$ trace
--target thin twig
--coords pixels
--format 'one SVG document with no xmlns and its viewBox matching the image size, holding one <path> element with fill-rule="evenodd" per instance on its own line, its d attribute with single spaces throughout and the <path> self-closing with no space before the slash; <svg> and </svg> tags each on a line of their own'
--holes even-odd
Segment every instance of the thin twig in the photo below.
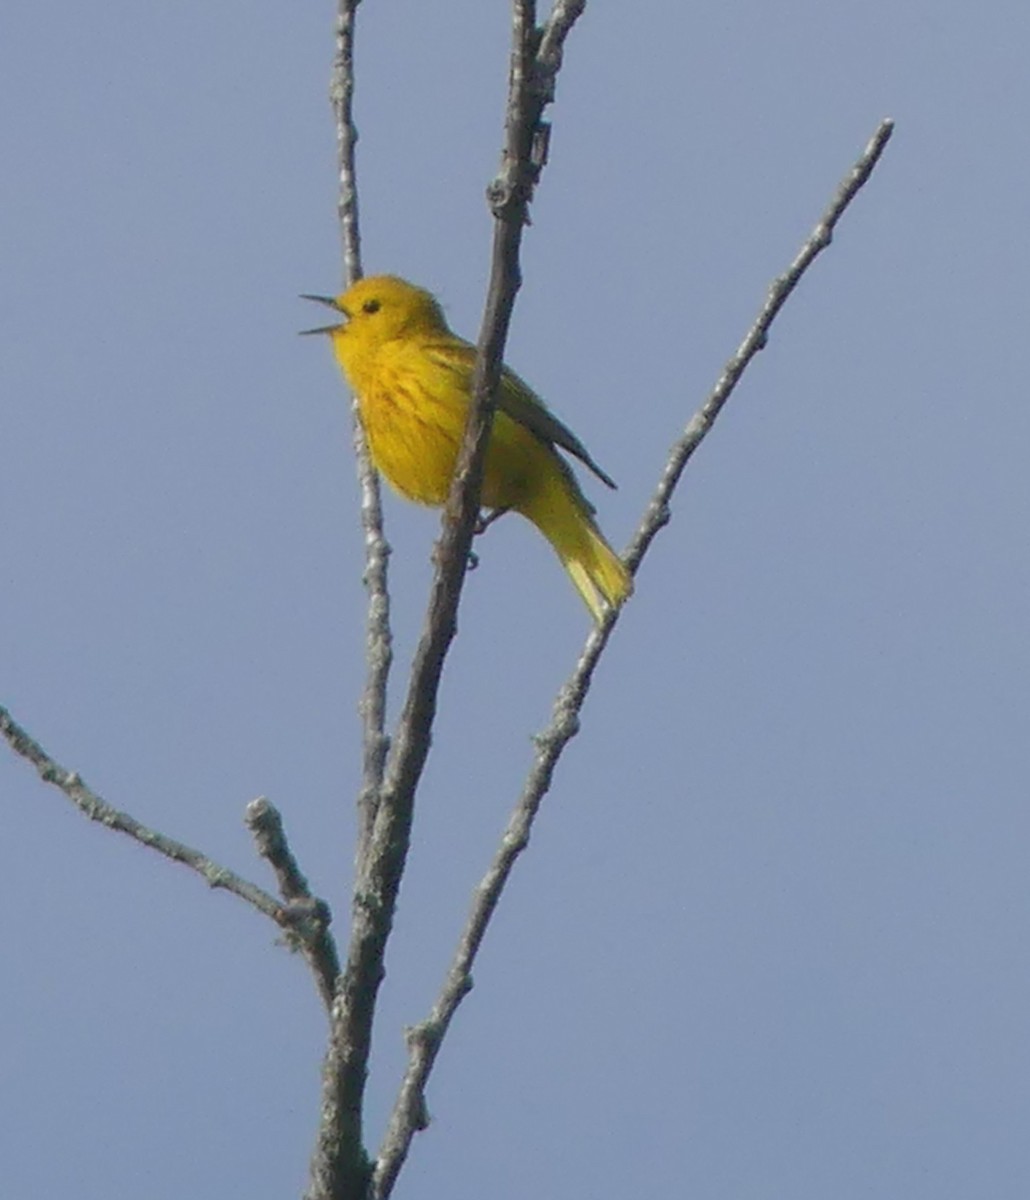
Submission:
<svg viewBox="0 0 1030 1200">
<path fill-rule="evenodd" d="M 271 866 L 276 876 L 281 896 L 286 903 L 285 913 L 290 925 L 289 937 L 292 944 L 303 953 L 312 971 L 325 1007 L 330 1011 L 340 970 L 338 951 L 330 930 L 331 912 L 326 901 L 313 895 L 288 843 L 281 815 L 275 806 L 264 796 L 247 805 L 245 820 L 254 837 L 258 852 Z"/>
<path fill-rule="evenodd" d="M 354 87 L 354 41 L 356 13 L 360 0 L 338 0 L 336 19 L 336 47 L 331 71 L 330 100 L 334 114 L 337 141 L 339 178 L 338 211 L 344 259 L 344 277 L 348 286 L 360 279 L 362 274 L 358 198 L 356 182 L 355 156 L 358 134 L 352 111 Z"/>
<path fill-rule="evenodd" d="M 392 1183 L 414 1136 L 426 1123 L 425 1087 L 442 1041 L 457 1008 L 472 986 L 471 968 L 491 918 L 516 861 L 528 843 L 530 832 L 564 747 L 578 731 L 582 705 L 588 693 L 595 668 L 621 610 L 609 608 L 604 623 L 591 631 L 576 667 L 557 695 L 551 722 L 536 739 L 536 756 L 492 863 L 474 893 L 471 910 L 442 989 L 427 1019 L 408 1032 L 409 1062 L 380 1152 L 374 1178 Z M 774 317 L 820 251 L 829 245 L 835 225 L 872 172 L 892 133 L 893 122 L 884 120 L 787 272 L 773 283 L 769 297 L 736 354 L 729 361 L 712 392 L 672 448 L 658 486 L 625 558 L 634 573 L 658 530 L 669 521 L 668 504 L 685 465 L 710 428 L 753 356 L 764 346 Z"/>
<path fill-rule="evenodd" d="M 381 798 L 384 770 L 390 743 L 385 730 L 387 687 L 393 652 L 388 584 L 389 545 L 385 537 L 380 482 L 372 461 L 355 396 L 352 406 L 353 434 L 365 546 L 364 582 L 369 598 L 366 626 L 366 681 L 359 707 L 362 723 L 362 781 L 358 797 L 358 827 L 352 921 L 354 928 L 363 923 L 363 903 L 360 885 Z M 330 1029 L 323 1067 L 319 1125 L 311 1161 L 307 1200 L 364 1200 L 372 1173 L 363 1138 L 362 1096 L 367 1065 L 368 1045 L 357 1046 L 361 1080 L 356 1103 L 353 1092 L 341 1087 L 341 1080 L 354 1078 L 345 1065 L 352 1061 L 352 1032 L 347 1017 L 351 1008 L 341 1002 L 354 971 L 349 962 L 346 973 L 338 976 L 330 1013 Z M 355 21 L 359 0 L 337 0 L 336 43 L 330 90 L 337 136 L 339 181 L 338 211 L 343 247 L 345 286 L 349 287 L 362 277 L 355 150 L 359 135 L 353 117 Z"/>
<path fill-rule="evenodd" d="M 356 869 L 366 854 L 379 805 L 390 739 L 385 730 L 387 687 L 393 656 L 388 583 L 388 565 L 391 548 L 385 537 L 379 476 L 372 464 L 356 399 L 352 407 L 353 437 L 361 501 L 360 506 L 366 558 L 363 579 L 368 595 L 368 608 L 366 620 L 366 680 L 359 707 L 362 724 L 362 782 L 357 801 L 358 819 Z"/>
<path fill-rule="evenodd" d="M 128 814 L 111 806 L 85 784 L 79 775 L 62 767 L 22 728 L 16 723 L 6 709 L 0 707 L 0 732 L 14 751 L 32 763 L 43 780 L 59 789 L 85 816 L 127 836 L 198 873 L 211 887 L 231 892 L 285 929 L 290 929 L 292 923 L 287 909 L 268 893 L 212 860 L 201 852 L 147 827 Z"/>
<path fill-rule="evenodd" d="M 634 573 L 656 534 L 670 519 L 668 502 L 688 461 L 709 431 L 751 360 L 766 345 L 770 328 L 781 308 L 818 255 L 830 245 L 836 225 L 877 164 L 893 132 L 894 122 L 889 118 L 882 121 L 854 166 L 841 183 L 831 203 L 784 274 L 776 278 L 770 287 L 766 301 L 737 351 L 726 364 L 714 388 L 671 449 L 657 489 L 625 555 L 627 564 Z"/>
<path fill-rule="evenodd" d="M 392 662 L 392 640 L 388 583 L 389 545 L 385 537 L 379 476 L 372 463 L 356 398 L 352 405 L 353 437 L 361 501 L 360 508 L 366 559 L 364 582 L 369 596 L 366 623 L 367 670 L 365 686 L 359 706 L 363 730 L 362 782 L 358 800 L 357 861 L 362 858 L 374 823 L 390 741 L 385 731 L 387 682 Z M 339 0 L 336 19 L 336 47 L 331 74 L 330 97 L 336 130 L 338 157 L 338 215 L 342 242 L 345 288 L 362 277 L 362 270 L 356 164 L 357 128 L 353 118 L 354 70 L 354 37 L 358 0 Z"/>
</svg>

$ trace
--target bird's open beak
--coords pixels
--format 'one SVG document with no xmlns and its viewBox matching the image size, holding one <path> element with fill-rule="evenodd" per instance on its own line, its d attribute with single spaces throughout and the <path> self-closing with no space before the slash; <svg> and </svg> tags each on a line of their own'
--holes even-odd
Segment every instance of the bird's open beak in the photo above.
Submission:
<svg viewBox="0 0 1030 1200">
<path fill-rule="evenodd" d="M 300 298 L 316 302 L 332 308 L 346 319 L 348 315 L 339 305 L 334 297 L 310 294 L 302 294 Z M 331 334 L 344 327 L 342 323 L 299 331 L 300 335 Z"/>
</svg>

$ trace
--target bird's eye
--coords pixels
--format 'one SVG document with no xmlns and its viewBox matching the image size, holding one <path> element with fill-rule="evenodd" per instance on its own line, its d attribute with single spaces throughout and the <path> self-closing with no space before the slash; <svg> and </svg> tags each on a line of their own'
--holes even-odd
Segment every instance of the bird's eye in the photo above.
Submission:
<svg viewBox="0 0 1030 1200">
<path fill-rule="evenodd" d="M 377 299 L 370 299 L 363 304 L 363 311 L 368 314 L 373 314 L 379 310 L 381 306 L 381 302 Z"/>
</svg>

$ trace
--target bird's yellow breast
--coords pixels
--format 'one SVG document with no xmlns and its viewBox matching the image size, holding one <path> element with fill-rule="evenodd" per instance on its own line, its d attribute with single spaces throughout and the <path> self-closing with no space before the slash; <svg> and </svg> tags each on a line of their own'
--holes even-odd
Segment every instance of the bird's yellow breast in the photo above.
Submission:
<svg viewBox="0 0 1030 1200">
<path fill-rule="evenodd" d="M 407 342 L 388 342 L 378 347 L 373 357 L 347 355 L 345 339 L 336 352 L 355 389 L 374 464 L 397 490 L 411 500 L 430 505 L 442 505 L 447 498 L 468 413 L 469 397 L 464 381 L 434 356 Z M 496 412 L 485 464 L 482 500 L 484 507 L 520 509 L 537 482 L 562 470 L 554 452 L 505 413 Z"/>
</svg>

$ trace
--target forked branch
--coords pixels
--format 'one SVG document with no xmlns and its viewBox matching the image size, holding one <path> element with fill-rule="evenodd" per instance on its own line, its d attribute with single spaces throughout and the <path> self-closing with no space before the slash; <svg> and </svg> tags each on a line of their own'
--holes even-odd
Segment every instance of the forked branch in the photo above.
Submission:
<svg viewBox="0 0 1030 1200">
<path fill-rule="evenodd" d="M 279 869 L 289 863 L 290 880 L 282 890 L 283 904 L 267 892 L 219 864 L 200 851 L 154 830 L 106 802 L 76 773 L 63 768 L 14 720 L 6 709 L 0 707 L 0 733 L 15 752 L 32 764 L 44 781 L 60 790 L 86 817 L 126 836 L 199 874 L 209 886 L 232 893 L 275 922 L 287 935 L 287 940 L 305 955 L 324 1003 L 329 1008 L 339 968 L 336 947 L 328 928 L 331 918 L 327 904 L 312 895 L 289 850 L 279 815 L 267 801 L 255 801 L 248 809 L 248 822 L 258 842 L 259 852 L 273 863 L 282 885 L 285 878 Z M 267 839 L 274 837 L 274 847 Z"/>
</svg>

